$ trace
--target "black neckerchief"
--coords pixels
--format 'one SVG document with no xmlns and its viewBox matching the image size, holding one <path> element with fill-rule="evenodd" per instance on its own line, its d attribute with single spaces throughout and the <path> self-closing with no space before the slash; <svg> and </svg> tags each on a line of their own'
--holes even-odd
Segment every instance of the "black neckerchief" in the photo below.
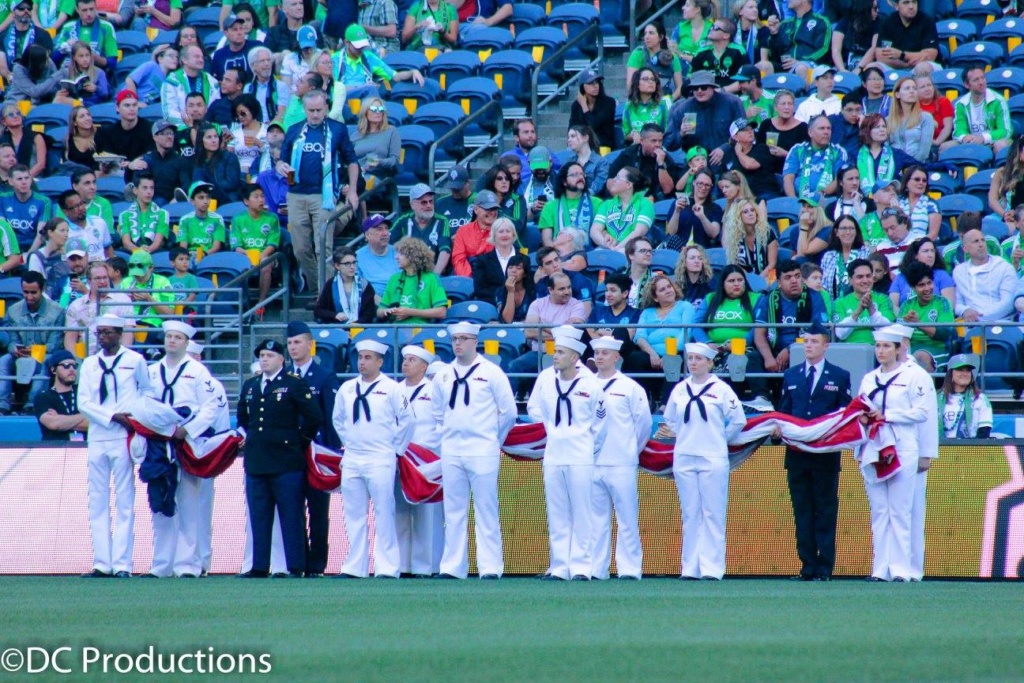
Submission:
<svg viewBox="0 0 1024 683">
<path fill-rule="evenodd" d="M 166 377 L 166 366 L 161 363 L 159 367 L 160 377 L 164 387 L 161 397 L 161 402 L 173 406 L 175 401 L 174 386 L 181 376 L 188 362 L 186 359 L 180 365 L 178 371 L 169 384 Z"/>
<path fill-rule="evenodd" d="M 886 408 L 887 396 L 887 391 L 900 374 L 898 373 L 884 383 L 880 382 L 877 376 L 875 378 L 876 387 L 869 393 L 868 398 L 873 401 L 875 396 L 880 392 L 882 395 L 882 399 L 880 411 L 884 414 Z"/>
<path fill-rule="evenodd" d="M 572 405 L 569 396 L 572 391 L 582 378 L 578 377 L 572 381 L 565 393 L 561 391 L 561 387 L 556 376 L 555 383 L 557 395 L 555 418 L 555 426 L 559 426 L 561 421 L 561 405 L 564 400 L 567 410 L 567 426 L 572 426 Z"/>
<path fill-rule="evenodd" d="M 708 382 L 695 396 L 693 393 L 689 384 L 685 385 L 689 400 L 684 411 L 684 423 L 689 423 L 690 419 L 690 411 L 692 406 L 696 404 L 702 419 L 708 423 L 708 416 L 706 406 L 700 398 L 712 388 L 714 382 Z"/>
<path fill-rule="evenodd" d="M 358 380 L 355 386 L 356 396 L 353 408 L 353 423 L 358 423 L 360 419 L 360 406 L 362 407 L 368 422 L 372 421 L 369 403 L 367 397 L 380 382 L 382 380 L 377 380 L 367 388 L 365 392 L 360 392 Z"/>
<path fill-rule="evenodd" d="M 464 376 L 460 377 L 453 365 L 453 371 L 455 378 L 452 388 L 449 400 L 449 408 L 454 410 L 460 384 L 465 386 L 464 405 L 468 406 L 470 402 L 470 388 L 468 383 L 468 379 L 479 366 L 481 364 L 477 363 L 470 368 Z"/>
<path fill-rule="evenodd" d="M 102 372 L 100 384 L 100 404 L 105 403 L 108 396 L 108 392 L 106 384 L 106 376 L 110 375 L 112 379 L 115 398 L 116 402 L 118 399 L 118 385 L 115 370 L 119 362 L 124 354 L 117 354 L 109 368 L 105 364 L 102 356 L 96 356 Z"/>
</svg>

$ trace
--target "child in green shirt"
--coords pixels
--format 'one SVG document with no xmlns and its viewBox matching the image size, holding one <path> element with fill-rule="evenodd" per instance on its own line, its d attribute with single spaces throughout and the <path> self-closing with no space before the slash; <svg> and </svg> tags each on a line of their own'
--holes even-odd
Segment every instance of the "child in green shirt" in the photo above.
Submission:
<svg viewBox="0 0 1024 683">
<path fill-rule="evenodd" d="M 281 227 L 277 216 L 265 209 L 265 198 L 262 188 L 256 184 L 249 183 L 243 186 L 241 194 L 243 203 L 247 208 L 247 212 L 235 216 L 232 220 L 230 232 L 230 246 L 236 252 L 248 255 L 252 249 L 258 251 L 260 263 L 276 252 L 280 243 Z M 259 296 L 261 301 L 267 297 L 270 288 L 273 265 L 268 265 L 261 270 L 259 280 Z M 257 310 L 256 318 L 262 320 L 262 308 Z"/>
<path fill-rule="evenodd" d="M 190 186 L 188 195 L 194 210 L 182 217 L 177 230 L 176 243 L 189 252 L 193 265 L 200 261 L 202 257 L 223 250 L 226 241 L 224 221 L 220 215 L 209 210 L 213 185 L 203 181 L 197 181 Z"/>
<path fill-rule="evenodd" d="M 175 273 L 167 278 L 174 290 L 195 289 L 199 287 L 199 282 L 197 277 L 189 271 L 190 267 L 190 256 L 188 250 L 180 246 L 173 246 L 168 253 Z M 175 296 L 176 305 L 182 305 L 193 301 L 197 298 L 195 292 L 188 293 L 176 291 Z M 187 306 L 184 310 L 188 313 L 194 313 L 195 309 Z"/>
<path fill-rule="evenodd" d="M 127 209 L 119 214 L 118 223 L 122 246 L 130 253 L 140 249 L 153 253 L 161 248 L 169 236 L 169 216 L 167 211 L 153 203 L 155 192 L 155 178 L 150 172 L 144 172 L 139 174 L 136 180 L 136 201 Z"/>
</svg>

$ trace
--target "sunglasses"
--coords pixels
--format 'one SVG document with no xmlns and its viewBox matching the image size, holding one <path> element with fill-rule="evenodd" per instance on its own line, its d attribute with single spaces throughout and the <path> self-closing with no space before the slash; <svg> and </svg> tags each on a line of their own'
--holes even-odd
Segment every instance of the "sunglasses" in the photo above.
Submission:
<svg viewBox="0 0 1024 683">
<path fill-rule="evenodd" d="M 897 217 L 901 215 L 901 210 L 894 208 L 887 208 L 882 211 L 881 217 L 885 218 L 892 217 Z"/>
<path fill-rule="evenodd" d="M 701 85 L 693 87 L 696 92 L 697 91 L 713 90 L 715 86 L 707 85 Z"/>
<path fill-rule="evenodd" d="M 77 364 L 69 361 L 70 362 L 63 362 L 58 364 L 57 367 L 67 370 L 73 369 L 77 369 Z"/>
<path fill-rule="evenodd" d="M 368 108 L 368 112 L 381 113 L 386 112 L 386 108 L 383 106 L 375 105 Z"/>
</svg>

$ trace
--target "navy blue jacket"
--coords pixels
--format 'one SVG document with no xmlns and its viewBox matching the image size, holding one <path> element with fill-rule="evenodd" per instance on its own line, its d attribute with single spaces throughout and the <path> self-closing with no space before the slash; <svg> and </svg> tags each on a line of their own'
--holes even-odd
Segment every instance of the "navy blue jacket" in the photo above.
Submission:
<svg viewBox="0 0 1024 683">
<path fill-rule="evenodd" d="M 783 375 L 782 397 L 779 406 L 779 411 L 800 419 L 813 419 L 847 406 L 851 400 L 851 380 L 849 372 L 825 360 L 812 394 L 808 396 L 806 389 L 806 361 L 790 368 Z M 840 452 L 825 454 L 809 454 L 787 447 L 785 457 L 785 467 L 789 469 L 802 468 L 832 470 L 837 472 L 840 468 Z"/>
<path fill-rule="evenodd" d="M 323 420 L 316 438 L 314 440 L 318 443 L 329 448 L 336 449 L 340 448 L 340 439 L 333 425 L 333 414 L 336 394 L 340 386 L 337 376 L 333 372 L 314 360 L 307 372 L 303 377 L 312 391 L 314 400 L 319 404 Z M 295 374 L 295 367 L 291 364 L 287 372 Z"/>
</svg>

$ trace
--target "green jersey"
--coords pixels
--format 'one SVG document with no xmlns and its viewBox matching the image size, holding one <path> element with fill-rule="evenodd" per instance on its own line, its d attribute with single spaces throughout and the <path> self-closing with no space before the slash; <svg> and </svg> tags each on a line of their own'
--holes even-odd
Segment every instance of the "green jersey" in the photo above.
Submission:
<svg viewBox="0 0 1024 683">
<path fill-rule="evenodd" d="M 0 260 L 5 260 L 11 256 L 21 254 L 21 252 L 16 235 L 9 221 L 0 217 Z"/>
<path fill-rule="evenodd" d="M 583 197 L 571 198 L 566 196 L 548 201 L 542 210 L 538 220 L 538 230 L 552 229 L 552 239 L 556 239 L 563 228 L 571 228 L 580 230 L 589 237 L 590 229 L 597 212 L 602 205 L 602 200 L 587 194 L 586 198 L 590 204 L 580 207 Z"/>
<path fill-rule="evenodd" d="M 208 212 L 206 216 L 200 217 L 194 211 L 183 216 L 179 223 L 177 233 L 177 240 L 179 244 L 183 243 L 193 256 L 198 248 L 202 248 L 205 252 L 209 252 L 215 242 L 226 243 L 226 230 L 223 219 L 220 215 L 214 212 Z"/>
<path fill-rule="evenodd" d="M 950 274 L 956 266 L 967 260 L 961 241 L 957 239 L 944 247 L 942 251 L 942 256 L 948 271 Z M 990 235 L 985 235 L 985 239 L 987 251 L 990 255 L 1003 258 L 1006 241 L 1001 245 L 999 241 Z M 1009 252 L 1012 253 L 1012 245 Z"/>
<path fill-rule="evenodd" d="M 869 320 L 871 316 L 865 308 L 854 322 L 863 323 L 853 327 L 848 337 L 840 340 L 847 343 L 855 343 L 874 344 L 873 332 L 874 326 Z M 833 320 L 837 325 L 842 321 L 852 316 L 859 304 L 860 298 L 856 293 L 852 292 L 834 301 L 834 307 Z M 887 296 L 872 291 L 871 296 L 878 313 L 889 322 L 896 320 L 891 301 Z"/>
<path fill-rule="evenodd" d="M 167 277 L 153 273 L 149 282 L 137 286 L 135 277 L 127 276 L 121 281 L 119 288 L 123 290 L 144 289 L 162 290 L 150 292 L 155 303 L 173 305 L 176 296 Z M 145 317 L 148 312 L 155 311 L 153 305 L 136 305 L 135 310 L 136 319 L 153 327 L 159 327 L 163 321 L 160 317 Z"/>
<path fill-rule="evenodd" d="M 866 246 L 871 250 L 875 248 L 882 242 L 888 239 L 882 227 L 880 220 L 876 212 L 872 212 L 865 215 L 860 222 L 860 228 Z"/>
<path fill-rule="evenodd" d="M 63 25 L 60 32 L 53 41 L 55 51 L 59 50 L 65 43 L 69 46 L 76 41 L 80 41 L 90 45 L 93 51 L 109 59 L 116 59 L 118 55 L 118 47 L 115 29 L 111 23 L 98 18 L 89 26 L 83 26 L 79 20 L 70 20 Z"/>
<path fill-rule="evenodd" d="M 912 295 L 901 305 L 899 313 L 899 320 L 903 321 L 910 312 L 915 312 L 917 316 L 917 322 L 924 324 L 933 323 L 952 323 L 956 320 L 952 306 L 945 297 L 935 294 L 927 304 L 921 304 L 916 295 Z M 946 360 L 948 356 L 948 351 L 945 340 L 952 328 L 937 327 L 936 338 L 929 337 L 919 328 L 915 328 L 911 340 L 911 351 L 924 350 L 931 354 L 937 363 Z"/>
<path fill-rule="evenodd" d="M 1001 244 L 1001 257 L 1013 266 L 1013 261 L 1012 254 L 1015 248 L 1019 247 L 1024 250 L 1024 238 L 1019 232 L 1018 234 L 1003 240 Z M 1024 275 L 1024 258 L 1017 267 L 1018 276 Z"/>
<path fill-rule="evenodd" d="M 280 7 L 282 0 L 249 0 L 248 4 L 252 6 L 259 19 L 259 25 L 269 30 L 270 26 L 269 22 L 270 14 L 270 8 Z M 226 6 L 232 6 L 236 4 L 236 0 L 224 0 L 223 4 Z"/>
<path fill-rule="evenodd" d="M 639 226 L 643 226 L 645 234 L 655 222 L 655 211 L 653 203 L 642 194 L 635 194 L 627 206 L 623 207 L 620 197 L 604 201 L 595 213 L 594 224 L 601 226 L 619 243 L 625 242 Z"/>
<path fill-rule="evenodd" d="M 155 240 L 157 235 L 163 236 L 165 243 L 169 237 L 169 216 L 167 211 L 151 202 L 147 209 L 143 209 L 137 200 L 129 208 L 120 213 L 118 220 L 119 230 L 122 236 L 127 236 L 132 243 L 139 247 L 145 247 L 151 245 Z"/>
<path fill-rule="evenodd" d="M 762 94 L 760 98 L 754 100 L 748 95 L 741 96 L 741 102 L 745 112 L 750 106 L 759 107 L 760 111 L 756 115 L 748 117 L 749 121 L 753 122 L 757 126 L 767 119 L 772 118 L 775 114 L 774 102 L 775 98 L 775 93 L 762 90 Z"/>
<path fill-rule="evenodd" d="M 261 251 L 270 246 L 279 247 L 281 231 L 280 223 L 276 215 L 268 211 L 264 210 L 256 219 L 247 212 L 237 215 L 232 219 L 230 231 L 230 249 L 257 249 Z"/>
<path fill-rule="evenodd" d="M 715 344 L 723 344 L 734 338 L 747 338 L 751 328 L 733 327 L 731 325 L 748 325 L 754 322 L 753 312 L 760 295 L 753 292 L 750 297 L 750 311 L 744 308 L 740 299 L 725 299 L 715 311 L 707 318 L 706 322 L 716 325 L 712 328 L 705 328 L 709 341 Z M 714 295 L 710 293 L 705 300 L 705 306 L 709 306 Z"/>
<path fill-rule="evenodd" d="M 380 302 L 382 308 L 403 307 L 418 309 L 427 309 L 442 306 L 447 306 L 447 295 L 437 275 L 431 272 L 424 273 L 417 277 L 410 276 L 403 271 L 391 275 Z M 421 317 L 412 317 L 401 321 L 404 324 L 423 324 L 431 322 Z"/>
<path fill-rule="evenodd" d="M 187 273 L 181 276 L 173 275 L 167 278 L 174 291 L 174 301 L 181 302 L 194 293 L 187 293 L 180 290 L 191 289 L 198 289 L 200 285 L 197 276 L 191 273 Z M 191 311 L 195 309 L 187 309 Z"/>
<path fill-rule="evenodd" d="M 112 236 L 116 237 L 117 235 L 113 218 L 112 204 L 106 199 L 98 195 L 87 205 L 86 216 L 103 220 L 108 230 Z M 65 218 L 67 218 L 62 209 L 55 203 L 55 216 Z"/>
</svg>

